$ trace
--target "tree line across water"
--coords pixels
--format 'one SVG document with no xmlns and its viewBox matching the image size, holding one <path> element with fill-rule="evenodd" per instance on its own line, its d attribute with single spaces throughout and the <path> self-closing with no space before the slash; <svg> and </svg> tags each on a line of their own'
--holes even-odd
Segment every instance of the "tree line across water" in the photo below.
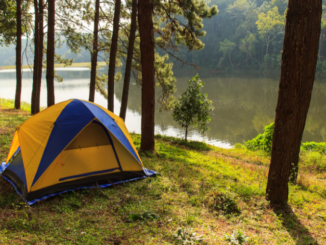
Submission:
<svg viewBox="0 0 326 245">
<path fill-rule="evenodd" d="M 43 65 L 46 69 L 48 106 L 55 104 L 54 83 L 55 76 L 54 67 L 55 62 L 71 64 L 72 60 L 64 59 L 55 53 L 56 46 L 60 44 L 60 35 L 64 36 L 70 49 L 78 53 L 82 47 L 91 53 L 91 69 L 89 95 L 89 101 L 94 101 L 96 88 L 108 98 L 108 109 L 114 113 L 114 81 L 118 79 L 115 68 L 125 59 L 124 83 L 120 115 L 124 120 L 128 100 L 130 77 L 132 73 L 142 87 L 141 100 L 141 151 L 153 152 L 155 148 L 154 133 L 154 117 L 156 100 L 165 108 L 169 108 L 175 88 L 175 79 L 172 72 L 173 63 L 168 63 L 169 56 L 184 64 L 195 66 L 190 60 L 183 56 L 182 52 L 185 48 L 191 51 L 204 49 L 203 37 L 207 34 L 203 29 L 203 19 L 215 16 L 218 12 L 217 6 L 213 5 L 209 7 L 206 2 L 199 0 L 170 0 L 166 1 L 134 0 L 123 3 L 119 0 L 111 1 L 84 0 L 0 0 L 1 11 L 0 16 L 0 30 L 1 42 L 7 44 L 16 43 L 16 69 L 17 83 L 15 108 L 20 109 L 22 78 L 22 36 L 32 37 L 32 44 L 34 53 L 31 109 L 32 115 L 40 112 L 40 91 Z M 204 54 L 205 59 L 214 56 L 215 52 L 220 52 L 220 57 L 215 57 L 217 66 L 209 67 L 214 71 L 224 67 L 240 68 L 267 69 L 281 60 L 281 75 L 271 153 L 271 161 L 266 192 L 266 198 L 273 204 L 285 204 L 288 199 L 288 181 L 296 182 L 298 171 L 298 161 L 301 141 L 311 97 L 318 56 L 321 60 L 322 44 L 319 40 L 322 27 L 322 0 L 301 1 L 289 0 L 288 5 L 283 0 L 259 1 L 238 0 L 234 1 L 216 1 L 227 10 L 223 12 L 226 22 L 221 21 L 215 28 L 217 35 L 225 36 L 220 40 L 213 41 L 211 46 L 206 49 L 209 53 Z M 97 70 L 97 61 L 101 53 L 108 66 L 108 74 L 99 74 Z M 162 87 L 160 95 L 155 99 L 155 85 Z M 181 105 L 180 110 L 186 110 Z"/>
</svg>

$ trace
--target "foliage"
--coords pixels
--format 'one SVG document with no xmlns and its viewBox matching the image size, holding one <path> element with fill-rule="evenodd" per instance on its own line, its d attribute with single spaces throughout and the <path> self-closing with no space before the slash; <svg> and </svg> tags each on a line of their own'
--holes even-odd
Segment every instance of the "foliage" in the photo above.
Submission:
<svg viewBox="0 0 326 245">
<path fill-rule="evenodd" d="M 8 45 L 15 40 L 16 30 L 16 2 L 13 0 L 0 0 L 0 45 L 4 44 Z"/>
<path fill-rule="evenodd" d="M 261 150 L 267 153 L 267 154 L 271 154 L 272 146 L 272 140 L 274 129 L 274 123 L 271 124 L 266 126 L 265 126 L 263 134 L 260 134 L 253 139 L 245 142 L 245 146 L 250 150 L 254 150 L 253 151 L 257 150 Z"/>
<path fill-rule="evenodd" d="M 176 239 L 181 241 L 183 245 L 184 244 L 192 244 L 197 241 L 202 241 L 202 235 L 197 237 L 196 232 L 192 232 L 192 229 L 187 229 L 180 227 L 179 227 L 174 235 Z"/>
<path fill-rule="evenodd" d="M 213 110 L 212 101 L 208 99 L 207 94 L 201 94 L 200 90 L 205 85 L 199 78 L 198 74 L 188 81 L 188 85 L 187 89 L 181 96 L 178 100 L 174 101 L 171 106 L 173 119 L 182 127 L 186 130 L 185 136 L 185 140 L 187 140 L 188 127 L 192 125 L 199 128 L 203 133 L 208 130 L 207 124 L 210 120 L 210 114 Z"/>
<path fill-rule="evenodd" d="M 325 155 L 326 153 L 326 143 L 324 142 L 316 143 L 318 142 L 305 142 L 307 143 L 302 143 L 301 148 L 301 150 L 311 151 L 315 152 L 319 152 L 321 154 Z"/>
<path fill-rule="evenodd" d="M 17 33 L 16 20 L 16 0 L 0 0 L 0 45 L 9 45 L 16 42 L 16 38 Z M 32 15 L 29 11 L 31 6 L 32 0 L 26 0 L 21 2 L 22 20 L 22 34 L 26 34 L 29 35 L 32 28 L 31 27 Z"/>
<path fill-rule="evenodd" d="M 130 217 L 131 221 L 136 222 L 136 221 L 140 221 L 144 222 L 145 221 L 149 221 L 154 220 L 159 218 L 159 215 L 146 211 L 141 214 L 131 214 Z"/>
<path fill-rule="evenodd" d="M 248 238 L 240 229 L 236 231 L 235 229 L 232 233 L 233 234 L 226 234 L 225 236 L 225 240 L 230 244 L 234 245 L 243 244 L 249 240 L 249 236 Z"/>
<path fill-rule="evenodd" d="M 214 192 L 206 198 L 205 202 L 208 207 L 214 210 L 223 212 L 226 215 L 238 215 L 242 212 L 236 200 L 235 199 L 235 194 L 230 192 L 228 189 L 226 191 L 216 192 Z"/>
</svg>

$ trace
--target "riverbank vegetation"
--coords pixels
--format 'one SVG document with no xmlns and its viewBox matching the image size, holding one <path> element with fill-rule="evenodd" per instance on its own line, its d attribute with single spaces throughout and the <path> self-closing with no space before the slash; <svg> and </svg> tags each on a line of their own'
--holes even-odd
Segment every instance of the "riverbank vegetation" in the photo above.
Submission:
<svg viewBox="0 0 326 245">
<path fill-rule="evenodd" d="M 105 189 L 96 189 L 71 192 L 52 198 L 30 207 L 17 195 L 11 185 L 1 178 L 0 183 L 0 243 L 33 243 L 92 244 L 95 240 L 99 243 L 114 244 L 179 244 L 183 242 L 181 234 L 193 243 L 212 244 L 228 244 L 226 235 L 239 231 L 249 238 L 246 244 L 260 244 L 267 242 L 274 244 L 322 244 L 326 242 L 326 233 L 324 227 L 326 220 L 326 197 L 325 174 L 317 166 L 321 160 L 312 157 L 313 151 L 302 152 L 299 171 L 298 185 L 290 185 L 289 204 L 285 210 L 272 209 L 265 200 L 269 155 L 261 151 L 254 152 L 238 145 L 231 149 L 218 148 L 200 142 L 188 141 L 157 135 L 155 139 L 155 154 L 142 153 L 141 157 L 146 167 L 160 172 L 160 176 Z M 29 112 L 11 109 L 14 102 L 2 99 L 0 107 L 1 112 L 0 129 L 0 161 L 5 160 L 15 128 L 30 117 Z M 137 150 L 140 146 L 140 135 L 131 134 Z"/>
</svg>

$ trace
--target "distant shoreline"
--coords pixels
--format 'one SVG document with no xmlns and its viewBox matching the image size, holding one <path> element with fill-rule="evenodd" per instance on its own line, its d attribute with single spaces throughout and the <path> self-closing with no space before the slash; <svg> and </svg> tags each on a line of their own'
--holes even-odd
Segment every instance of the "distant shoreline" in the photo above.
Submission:
<svg viewBox="0 0 326 245">
<path fill-rule="evenodd" d="M 90 69 L 91 63 L 89 62 L 85 62 L 81 63 L 72 63 L 72 65 L 68 66 L 63 65 L 65 64 L 55 64 L 56 69 L 57 68 L 60 67 L 64 68 L 77 67 L 89 67 Z M 0 70 L 13 69 L 17 68 L 15 67 L 17 66 L 2 66 L 1 68 L 0 66 Z M 32 65 L 24 65 L 23 64 L 22 69 L 31 68 L 34 66 Z M 105 66 L 106 64 L 106 62 L 97 62 L 97 64 L 101 66 Z"/>
</svg>

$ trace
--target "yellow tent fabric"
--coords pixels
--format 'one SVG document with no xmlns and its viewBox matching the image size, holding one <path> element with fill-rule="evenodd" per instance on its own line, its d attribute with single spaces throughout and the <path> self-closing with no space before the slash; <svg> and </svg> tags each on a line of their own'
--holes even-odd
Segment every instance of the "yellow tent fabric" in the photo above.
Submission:
<svg viewBox="0 0 326 245">
<path fill-rule="evenodd" d="M 144 167 L 123 120 L 103 107 L 90 102 L 75 99 L 62 102 L 48 108 L 32 117 L 18 127 L 13 138 L 12 144 L 6 162 L 10 164 L 3 173 L 17 185 L 26 200 L 35 200 L 43 196 L 70 189 L 93 185 L 146 177 Z"/>
</svg>

